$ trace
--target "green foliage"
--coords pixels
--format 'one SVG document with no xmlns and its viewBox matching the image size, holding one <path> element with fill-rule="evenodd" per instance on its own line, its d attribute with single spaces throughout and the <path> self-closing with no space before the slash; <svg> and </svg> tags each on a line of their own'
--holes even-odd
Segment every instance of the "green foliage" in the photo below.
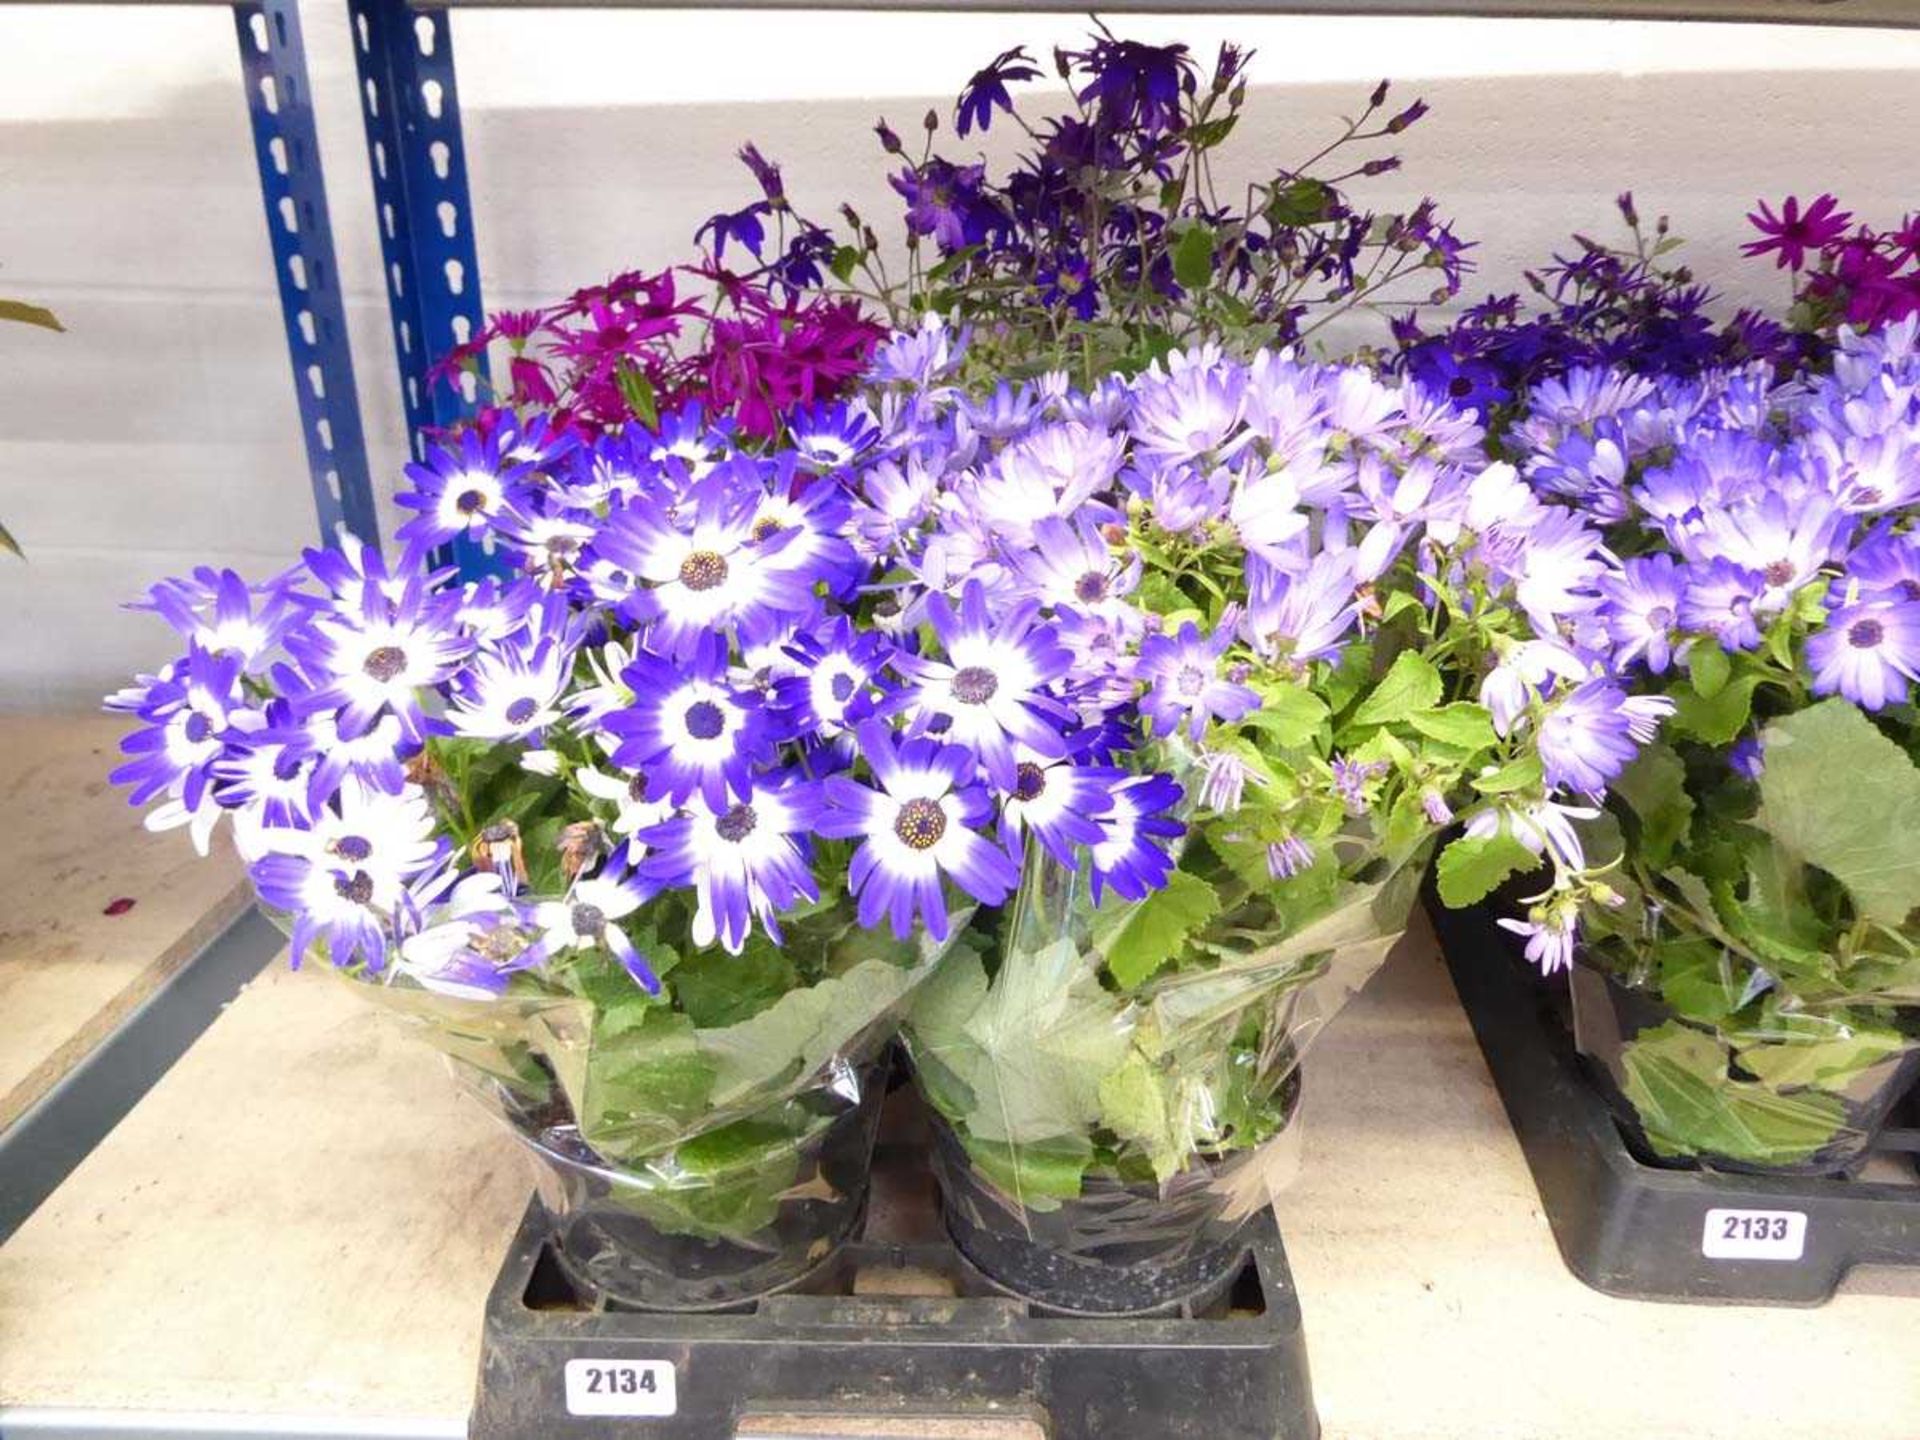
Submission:
<svg viewBox="0 0 1920 1440">
<path fill-rule="evenodd" d="M 1636 758 L 1612 784 L 1612 793 L 1624 802 L 1638 821 L 1638 855 L 1654 870 L 1665 868 L 1688 833 L 1695 808 L 1686 788 L 1686 770 L 1678 755 L 1667 745 L 1655 742 L 1643 747 Z"/>
<path fill-rule="evenodd" d="M 1196 930 L 1217 916 L 1221 908 L 1213 886 L 1187 872 L 1174 871 L 1167 886 L 1135 904 L 1113 897 L 1096 912 L 1092 931 L 1094 945 L 1105 958 L 1107 971 L 1123 989 L 1133 990 L 1173 959 Z"/>
<path fill-rule="evenodd" d="M 1920 901 L 1920 770 L 1853 705 L 1836 697 L 1770 723 L 1764 734 L 1766 766 L 1760 783 L 1762 802 L 1756 821 L 1790 854 L 1829 873 L 1845 887 L 1863 917 L 1891 926 L 1901 925 Z"/>
<path fill-rule="evenodd" d="M 1400 653 L 1386 673 L 1347 719 L 1344 730 L 1348 733 L 1363 727 L 1407 720 L 1416 712 L 1429 712 L 1439 705 L 1444 693 L 1444 681 L 1437 667 L 1420 652 L 1409 650 Z"/>
<path fill-rule="evenodd" d="M 1512 876 L 1535 868 L 1541 861 L 1528 847 L 1503 830 L 1486 837 L 1460 836 L 1441 850 L 1436 868 L 1437 888 L 1442 902 L 1454 909 L 1479 903 Z"/>
<path fill-rule="evenodd" d="M 1623 1047 L 1624 1091 L 1640 1117 L 1649 1141 L 1659 1153 L 1669 1156 L 1719 1156 L 1752 1165 L 1800 1164 L 1846 1134 L 1846 1108 L 1839 1098 L 1821 1089 L 1781 1090 L 1771 1085 L 1730 1076 L 1728 1048 L 1711 1036 L 1675 1021 L 1644 1031 Z"/>
</svg>

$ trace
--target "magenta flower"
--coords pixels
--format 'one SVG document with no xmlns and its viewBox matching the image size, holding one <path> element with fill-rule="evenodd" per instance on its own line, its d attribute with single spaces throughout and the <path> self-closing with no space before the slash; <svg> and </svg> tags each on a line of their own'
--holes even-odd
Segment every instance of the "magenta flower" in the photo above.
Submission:
<svg viewBox="0 0 1920 1440">
<path fill-rule="evenodd" d="M 1754 257 L 1778 251 L 1777 266 L 1795 271 L 1804 268 L 1807 250 L 1820 250 L 1843 237 L 1852 218 L 1851 213 L 1838 210 L 1837 197 L 1823 193 L 1802 212 L 1797 197 L 1787 197 L 1777 216 L 1764 200 L 1758 202 L 1760 212 L 1747 215 L 1749 220 L 1764 238 L 1742 246 L 1743 254 Z"/>
</svg>

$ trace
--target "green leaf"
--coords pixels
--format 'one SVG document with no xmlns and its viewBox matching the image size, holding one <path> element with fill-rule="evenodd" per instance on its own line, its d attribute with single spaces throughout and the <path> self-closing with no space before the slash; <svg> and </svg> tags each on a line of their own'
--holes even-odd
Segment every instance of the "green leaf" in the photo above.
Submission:
<svg viewBox="0 0 1920 1440">
<path fill-rule="evenodd" d="M 1731 662 L 1726 653 L 1719 645 L 1702 642 L 1694 645 L 1690 651 L 1686 662 L 1695 693 L 1704 699 L 1711 699 L 1723 690 L 1731 675 Z"/>
<path fill-rule="evenodd" d="M 1184 871 L 1175 870 L 1166 887 L 1135 903 L 1112 899 L 1095 912 L 1092 937 L 1095 948 L 1104 956 L 1107 970 L 1124 989 L 1133 990 L 1178 954 L 1188 937 L 1220 912 L 1214 887 Z"/>
<path fill-rule="evenodd" d="M 1188 290 L 1202 290 L 1212 278 L 1214 259 L 1214 237 L 1211 228 L 1203 224 L 1194 223 L 1181 234 L 1173 246 L 1172 263 L 1175 279 Z"/>
<path fill-rule="evenodd" d="M 1739 736 L 1750 718 L 1754 692 L 1762 677 L 1746 673 L 1728 682 L 1711 697 L 1700 696 L 1691 686 L 1678 686 L 1668 692 L 1676 707 L 1666 724 L 1670 731 L 1716 746 L 1728 744 Z"/>
<path fill-rule="evenodd" d="M 630 362 L 622 361 L 616 372 L 618 388 L 631 411 L 642 423 L 650 428 L 658 427 L 657 401 L 652 385 L 643 372 Z"/>
<path fill-rule="evenodd" d="M 1768 1043 L 1740 1049 L 1740 1064 L 1764 1082 L 1775 1087 L 1815 1087 L 1837 1093 L 1843 1092 L 1873 1069 L 1904 1053 L 1914 1043 L 1892 1028 L 1857 1024 L 1832 1027 L 1834 1031 L 1825 1038 L 1781 1043 Z"/>
<path fill-rule="evenodd" d="M 1654 870 L 1665 869 L 1676 847 L 1687 836 L 1695 807 L 1686 790 L 1685 765 L 1669 746 L 1656 742 L 1643 747 L 1632 763 L 1612 783 L 1612 790 L 1625 802 L 1639 823 L 1639 853 Z"/>
<path fill-rule="evenodd" d="M 1327 217 L 1336 194 L 1329 185 L 1316 179 L 1301 178 L 1293 181 L 1275 193 L 1265 209 L 1269 219 L 1278 226 L 1297 226 L 1313 224 Z"/>
<path fill-rule="evenodd" d="M 1492 795 L 1534 790 L 1544 783 L 1543 767 L 1537 754 L 1528 753 L 1489 773 L 1473 778 L 1471 782 L 1474 788 L 1482 794 Z"/>
<path fill-rule="evenodd" d="M 1442 744 L 1470 753 L 1492 748 L 1497 742 L 1490 713 L 1483 706 L 1469 702 L 1460 702 L 1436 708 L 1414 712 L 1407 717 L 1407 723 L 1421 734 Z"/>
<path fill-rule="evenodd" d="M 830 261 L 830 270 L 842 284 L 849 282 L 860 260 L 860 251 L 851 246 L 843 245 L 836 248 Z"/>
<path fill-rule="evenodd" d="M 1313 741 L 1328 717 L 1326 703 L 1304 686 L 1285 682 L 1269 682 L 1256 687 L 1261 699 L 1260 708 L 1242 718 L 1242 725 L 1258 730 L 1271 741 L 1274 748 L 1282 750 L 1303 748 Z"/>
<path fill-rule="evenodd" d="M 713 1104 L 717 1107 L 744 1103 L 802 1076 L 813 1074 L 906 996 L 916 976 L 876 958 L 864 961 L 841 974 L 790 992 L 749 1019 L 724 1028 L 699 1031 L 699 1051 L 714 1064 Z"/>
<path fill-rule="evenodd" d="M 0 299 L 0 321 L 9 321 L 28 324 L 58 332 L 64 332 L 64 327 L 51 310 L 24 302 Z"/>
<path fill-rule="evenodd" d="M 1184 132 L 1183 138 L 1190 149 L 1203 150 L 1217 146 L 1225 140 L 1237 123 L 1238 115 L 1231 114 L 1190 126 Z M 1173 208 L 1169 202 L 1162 208 Z M 1179 196 L 1176 189 L 1175 200 Z"/>
<path fill-rule="evenodd" d="M 1437 705 L 1445 690 L 1440 671 L 1418 651 L 1402 651 L 1387 672 L 1363 700 L 1347 722 L 1352 727 L 1385 724 L 1408 719 L 1415 711 L 1428 711 Z"/>
<path fill-rule="evenodd" d="M 1755 822 L 1790 853 L 1831 874 L 1843 884 L 1863 916 L 1897 928 L 1920 902 L 1920 772 L 1906 754 L 1851 703 L 1834 697 L 1771 723 L 1764 732 L 1765 768 L 1760 781 L 1762 804 Z"/>
<path fill-rule="evenodd" d="M 1521 842 L 1504 831 L 1485 837 L 1461 836 L 1450 843 L 1440 854 L 1436 869 L 1437 888 L 1442 901 L 1452 909 L 1477 904 L 1513 874 L 1533 869 L 1540 863 L 1539 858 Z"/>
<path fill-rule="evenodd" d="M 1711 1024 L 1721 1024 L 1739 1008 L 1745 993 L 1745 982 L 1725 947 L 1708 938 L 1694 937 L 1661 942 L 1654 950 L 1661 998 L 1676 1011 L 1689 1018 Z"/>
<path fill-rule="evenodd" d="M 24 560 L 24 553 L 13 536 L 4 525 L 0 523 L 0 550 L 4 550 Z"/>
<path fill-rule="evenodd" d="M 1148 1057 L 1135 1050 L 1124 1064 L 1101 1079 L 1099 1094 L 1103 1122 L 1114 1134 L 1145 1152 L 1162 1183 L 1183 1168 L 1191 1142 L 1176 1123 L 1169 1101 L 1167 1080 Z"/>
<path fill-rule="evenodd" d="M 1785 1094 L 1765 1084 L 1730 1077 L 1728 1048 L 1704 1032 L 1670 1021 L 1641 1033 L 1621 1051 L 1624 1090 L 1656 1151 L 1668 1155 L 1712 1154 L 1752 1164 L 1777 1165 L 1803 1162 L 1845 1132 L 1845 1110 L 1840 1099 L 1816 1090 Z"/>
<path fill-rule="evenodd" d="M 799 983 L 795 968 L 788 956 L 756 931 L 740 955 L 732 955 L 718 945 L 689 953 L 673 973 L 673 992 L 681 1008 L 700 1029 L 721 1028 L 746 1020 L 768 1008 Z"/>
<path fill-rule="evenodd" d="M 972 1164 L 997 1188 L 1027 1210 L 1042 1214 L 1059 1209 L 1059 1201 L 1079 1198 L 1083 1189 L 1085 1172 L 1095 1157 L 1092 1142 L 1086 1135 L 1065 1135 L 1038 1142 L 1017 1145 L 988 1141 L 963 1131 L 963 1142 Z"/>
</svg>

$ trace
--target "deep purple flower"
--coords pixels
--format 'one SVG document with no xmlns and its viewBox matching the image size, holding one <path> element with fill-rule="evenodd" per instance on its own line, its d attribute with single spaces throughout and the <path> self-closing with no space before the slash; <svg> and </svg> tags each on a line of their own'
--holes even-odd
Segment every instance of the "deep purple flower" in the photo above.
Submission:
<svg viewBox="0 0 1920 1440">
<path fill-rule="evenodd" d="M 646 774 L 650 794 L 680 803 L 698 791 L 715 813 L 727 809 L 729 792 L 743 801 L 753 792 L 752 769 L 769 755 L 766 715 L 758 697 L 736 688 L 730 678 L 726 641 L 710 630 L 701 636 L 691 656 L 679 662 L 641 650 L 620 677 L 634 696 L 629 706 L 606 715 L 601 723 L 619 742 L 611 757 L 617 765 Z"/>
<path fill-rule="evenodd" d="M 1014 111 L 1007 84 L 1038 78 L 1041 73 L 1022 46 L 1003 52 L 988 65 L 974 74 L 960 93 L 955 110 L 955 127 L 960 136 L 967 136 L 976 124 L 982 132 L 988 130 L 994 109 L 1010 114 Z"/>
</svg>

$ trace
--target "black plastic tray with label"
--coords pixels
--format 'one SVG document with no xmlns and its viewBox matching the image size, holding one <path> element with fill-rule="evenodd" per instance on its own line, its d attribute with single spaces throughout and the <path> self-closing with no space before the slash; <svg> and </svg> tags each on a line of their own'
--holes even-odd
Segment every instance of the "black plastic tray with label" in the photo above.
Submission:
<svg viewBox="0 0 1920 1440">
<path fill-rule="evenodd" d="M 1311 1397 L 1300 1307 L 1278 1230 L 1269 1214 L 1249 1228 L 1246 1258 L 1225 1284 L 1152 1316 L 1122 1318 L 1055 1314 L 997 1289 L 966 1262 L 945 1235 L 914 1098 L 905 1091 L 892 1095 L 874 1167 L 874 1190 L 858 1237 L 803 1285 L 724 1313 L 682 1314 L 605 1309 L 582 1297 L 554 1261 L 539 1200 L 531 1204 L 488 1300 L 471 1440 L 578 1435 L 623 1440 L 1194 1440 L 1316 1440 L 1320 1430 Z"/>
<path fill-rule="evenodd" d="M 1888 1131 L 1858 1177 L 1740 1174 L 1648 1162 L 1635 1154 L 1575 1053 L 1572 1036 L 1553 1005 L 1550 985 L 1517 959 L 1517 948 L 1486 907 L 1455 912 L 1430 899 L 1428 909 L 1452 978 L 1528 1163 L 1561 1254 L 1574 1274 L 1595 1289 L 1617 1296 L 1670 1301 L 1811 1306 L 1825 1302 L 1856 1265 L 1920 1266 L 1920 1175 L 1914 1169 L 1914 1131 Z"/>
</svg>

